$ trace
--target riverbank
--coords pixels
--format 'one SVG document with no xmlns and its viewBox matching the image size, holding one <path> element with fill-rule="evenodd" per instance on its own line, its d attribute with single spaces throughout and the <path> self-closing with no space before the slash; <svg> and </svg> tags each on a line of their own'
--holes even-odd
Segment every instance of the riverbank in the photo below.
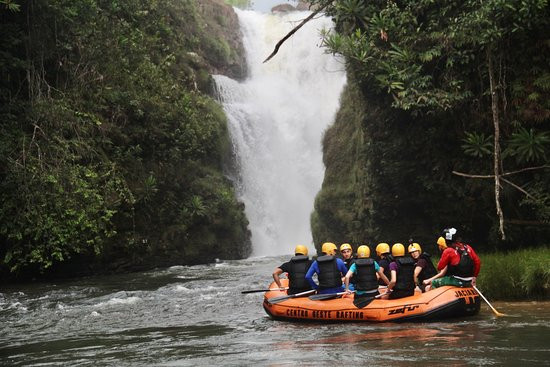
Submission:
<svg viewBox="0 0 550 367">
<path fill-rule="evenodd" d="M 527 249 L 503 253 L 480 254 L 482 266 L 477 283 L 479 289 L 483 292 L 486 297 L 495 300 L 550 300 L 550 248 L 536 248 L 534 249 Z"/>
</svg>

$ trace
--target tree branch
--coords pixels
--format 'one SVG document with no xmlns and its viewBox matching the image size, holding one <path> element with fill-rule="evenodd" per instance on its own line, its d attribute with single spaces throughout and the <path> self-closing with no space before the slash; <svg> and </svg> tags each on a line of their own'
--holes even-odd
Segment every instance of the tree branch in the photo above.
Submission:
<svg viewBox="0 0 550 367">
<path fill-rule="evenodd" d="M 328 3 L 326 4 L 315 11 L 306 18 L 299 24 L 290 31 L 287 35 L 277 42 L 273 52 L 262 62 L 265 63 L 270 60 L 270 59 L 276 55 L 281 45 L 304 25 L 308 22 L 316 15 L 322 11 L 327 5 L 328 7 Z"/>
</svg>

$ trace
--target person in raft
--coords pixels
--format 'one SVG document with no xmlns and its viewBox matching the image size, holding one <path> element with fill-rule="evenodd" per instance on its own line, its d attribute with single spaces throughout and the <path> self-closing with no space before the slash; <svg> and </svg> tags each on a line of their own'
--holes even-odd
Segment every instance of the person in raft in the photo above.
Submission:
<svg viewBox="0 0 550 367">
<path fill-rule="evenodd" d="M 446 266 L 435 275 L 430 278 L 423 280 L 423 285 L 425 286 L 425 290 L 426 292 L 430 290 L 431 288 L 431 282 L 435 279 L 441 278 L 442 277 L 446 274 L 448 267 L 449 266 Z M 443 237 L 439 237 L 437 241 L 437 244 L 440 254 L 447 248 L 446 242 L 444 238 Z"/>
<path fill-rule="evenodd" d="M 386 243 L 379 243 L 376 248 L 376 253 L 378 257 L 378 263 L 383 272 L 388 279 L 392 278 L 391 277 L 391 272 L 389 266 L 393 260 L 390 254 L 390 246 Z M 387 284 L 381 279 L 379 279 L 379 285 L 385 286 Z"/>
<path fill-rule="evenodd" d="M 422 282 L 426 279 L 428 279 L 434 276 L 438 273 L 436 269 L 431 260 L 431 255 L 427 253 L 422 251 L 420 244 L 414 242 L 408 246 L 408 251 L 410 255 L 415 261 L 414 278 L 415 283 L 422 292 L 425 292 L 426 285 Z"/>
<path fill-rule="evenodd" d="M 345 243 L 340 246 L 340 252 L 342 256 L 342 259 L 348 269 L 350 268 L 355 259 L 352 252 L 353 252 L 352 247 L 349 243 Z"/>
<path fill-rule="evenodd" d="M 350 281 L 352 277 L 355 279 L 355 292 L 354 301 L 359 301 L 363 298 L 370 298 L 379 295 L 377 274 L 380 279 L 387 285 L 390 281 L 384 274 L 379 265 L 375 260 L 370 258 L 370 247 L 363 245 L 357 248 L 357 258 L 348 271 L 345 277 L 345 291 L 351 294 Z"/>
<path fill-rule="evenodd" d="M 392 256 L 394 257 L 394 261 L 390 263 L 391 279 L 388 287 L 389 295 L 388 299 L 396 299 L 411 296 L 413 295 L 415 290 L 414 273 L 414 269 L 415 261 L 410 257 L 405 255 L 405 250 L 404 245 L 400 243 L 397 243 L 392 246 Z"/>
<path fill-rule="evenodd" d="M 335 256 L 337 248 L 334 243 L 327 242 L 322 245 L 322 251 L 323 255 L 319 257 L 312 264 L 305 276 L 312 288 L 317 290 L 321 294 L 336 293 L 343 292 L 342 278 L 344 277 L 348 270 L 343 260 Z M 313 274 L 317 274 L 319 284 L 316 284 L 313 278 Z"/>
<path fill-rule="evenodd" d="M 289 288 L 287 292 L 288 295 L 304 292 L 312 289 L 309 283 L 305 278 L 307 271 L 312 263 L 308 256 L 308 250 L 306 246 L 302 245 L 297 245 L 295 249 L 295 255 L 289 261 L 284 263 L 273 271 L 273 278 L 275 282 L 280 289 L 283 289 L 279 277 L 282 273 L 286 273 L 289 280 Z"/>
<path fill-rule="evenodd" d="M 446 246 L 442 254 L 437 267 L 440 272 L 436 276 L 436 278 L 431 280 L 431 288 L 436 288 L 447 285 L 451 285 L 461 287 L 475 286 L 477 277 L 481 267 L 481 260 L 470 245 L 461 242 L 458 232 L 455 228 L 448 228 L 443 231 L 443 236 L 445 240 Z"/>
<path fill-rule="evenodd" d="M 353 256 L 352 247 L 349 243 L 345 243 L 340 246 L 340 253 L 345 264 L 348 270 L 351 266 L 355 261 L 355 257 Z M 354 291 L 355 280 L 352 279 L 351 283 L 350 284 L 350 290 Z M 341 280 L 344 281 L 344 279 Z"/>
</svg>

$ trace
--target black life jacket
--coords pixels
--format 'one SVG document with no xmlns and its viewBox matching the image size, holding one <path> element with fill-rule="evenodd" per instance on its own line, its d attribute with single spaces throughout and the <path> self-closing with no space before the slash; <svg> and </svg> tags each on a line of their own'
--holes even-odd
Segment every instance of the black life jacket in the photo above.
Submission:
<svg viewBox="0 0 550 367">
<path fill-rule="evenodd" d="M 414 279 L 414 273 L 415 263 L 413 258 L 406 256 L 408 257 L 397 257 L 394 261 L 398 264 L 397 277 L 396 283 L 393 290 L 398 290 L 407 291 L 414 290 L 415 286 Z"/>
<path fill-rule="evenodd" d="M 460 260 L 458 264 L 454 265 L 450 265 L 448 270 L 450 275 L 466 278 L 474 276 L 474 262 L 470 255 L 468 251 L 468 245 L 463 244 L 464 249 L 455 248 L 455 252 L 456 250 L 460 256 Z"/>
<path fill-rule="evenodd" d="M 368 259 L 356 259 L 355 262 L 357 273 L 352 277 L 355 278 L 355 290 L 366 291 L 378 289 L 378 282 L 375 269 L 374 260 L 366 258 Z"/>
<path fill-rule="evenodd" d="M 383 272 L 390 281 L 391 279 L 391 272 L 389 266 L 389 265 L 391 261 L 387 257 L 383 259 L 382 259 L 378 262 L 380 267 L 381 267 L 385 270 Z M 386 283 L 381 279 L 379 279 L 378 284 L 381 285 L 386 285 Z"/>
<path fill-rule="evenodd" d="M 319 270 L 318 278 L 319 284 L 319 288 L 322 289 L 340 287 L 342 284 L 341 275 L 338 269 L 336 257 L 328 255 L 322 256 L 317 258 Z"/>
<path fill-rule="evenodd" d="M 303 255 L 298 255 L 290 258 L 290 271 L 288 272 L 289 284 L 289 288 L 298 289 L 308 289 L 311 287 L 305 276 L 311 264 L 311 262 L 307 256 Z"/>
<path fill-rule="evenodd" d="M 431 256 L 428 252 L 423 252 L 419 257 L 427 261 L 427 266 L 420 272 L 418 276 L 418 281 L 421 285 L 423 280 L 428 279 L 436 275 L 437 274 L 437 270 L 433 264 L 431 260 Z"/>
</svg>

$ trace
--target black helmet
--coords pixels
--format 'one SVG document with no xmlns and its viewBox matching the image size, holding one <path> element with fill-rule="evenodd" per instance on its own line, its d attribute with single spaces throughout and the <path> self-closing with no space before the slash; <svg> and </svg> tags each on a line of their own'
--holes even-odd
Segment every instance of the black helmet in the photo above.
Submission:
<svg viewBox="0 0 550 367">
<path fill-rule="evenodd" d="M 451 243 L 456 241 L 458 237 L 458 232 L 456 228 L 447 228 L 443 230 L 443 237 L 446 241 L 447 243 Z"/>
</svg>

